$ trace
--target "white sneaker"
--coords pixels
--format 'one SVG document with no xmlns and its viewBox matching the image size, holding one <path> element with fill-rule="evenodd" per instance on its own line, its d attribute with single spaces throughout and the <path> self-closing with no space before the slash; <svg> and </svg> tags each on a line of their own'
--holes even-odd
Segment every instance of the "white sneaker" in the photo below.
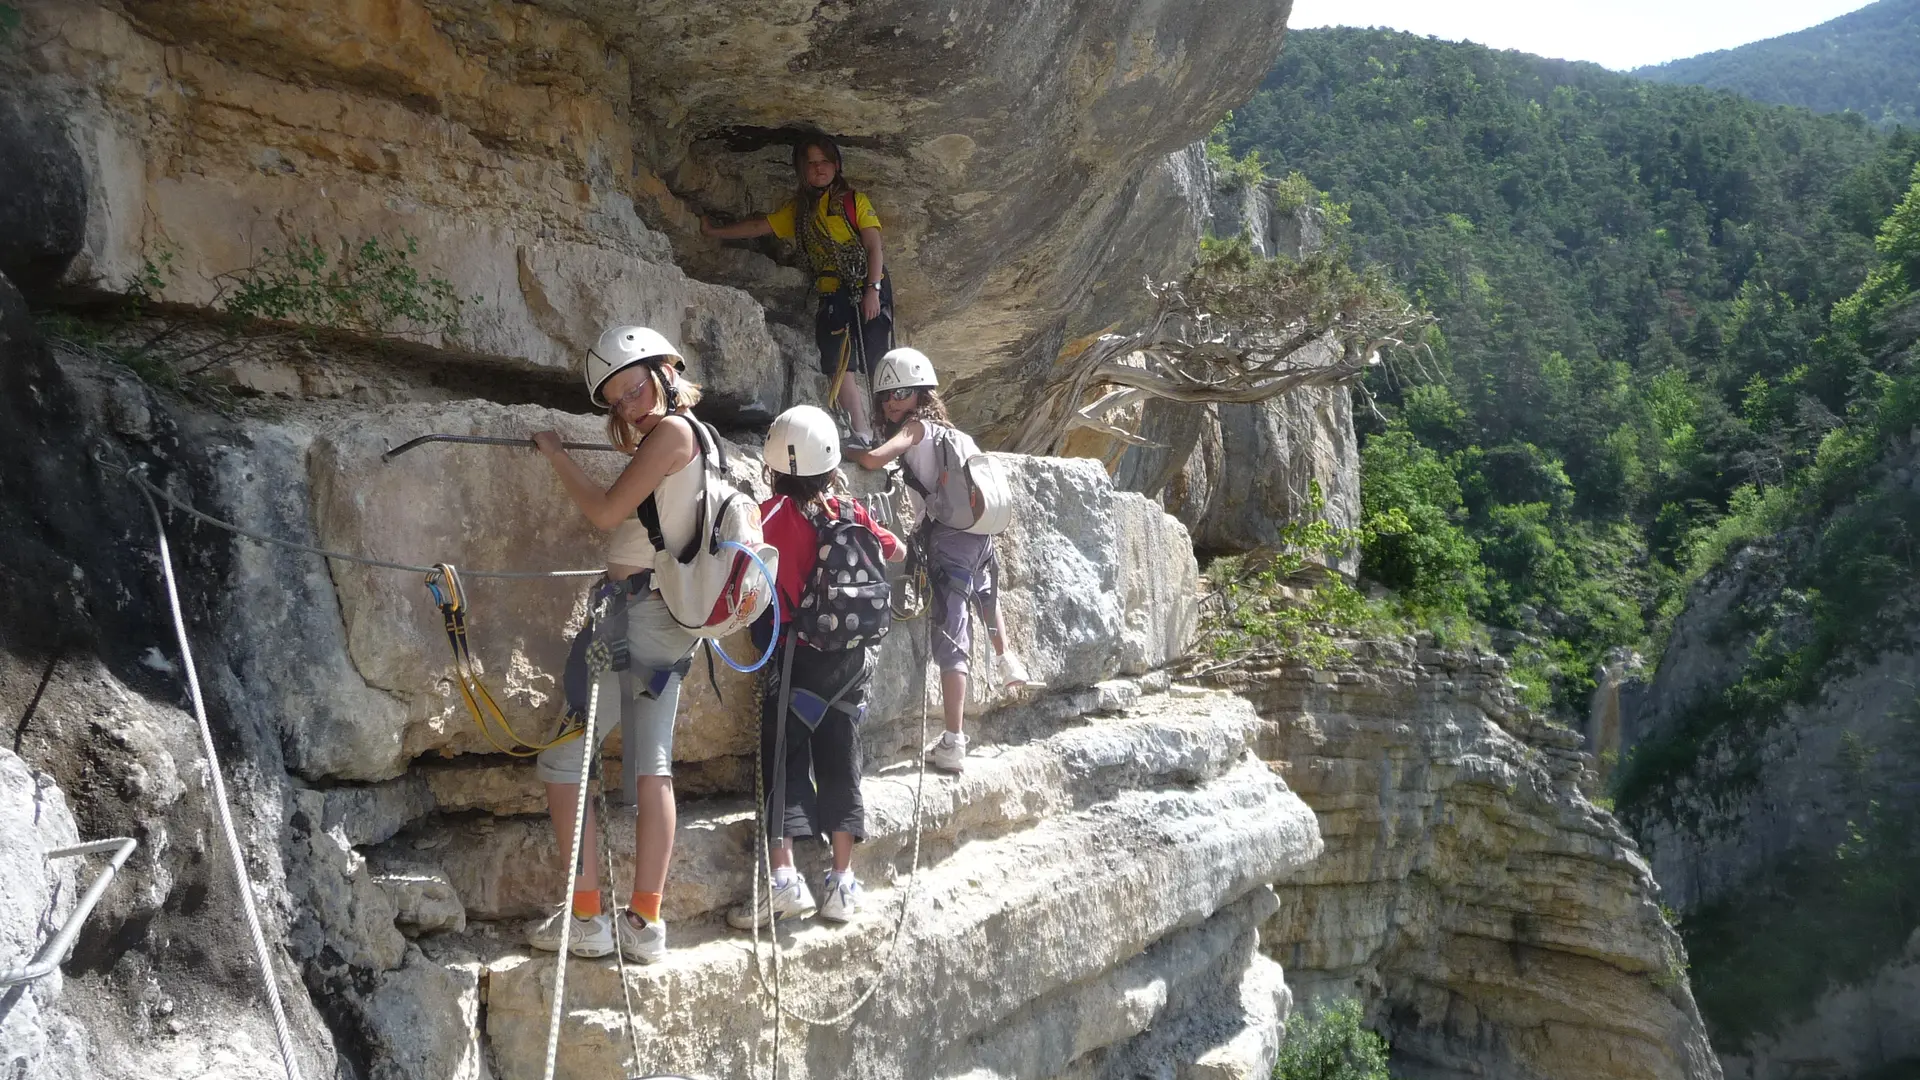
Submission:
<svg viewBox="0 0 1920 1080">
<path fill-rule="evenodd" d="M 938 770 L 957 773 L 964 771 L 967 737 L 963 734 L 946 732 L 927 755 L 928 762 Z"/>
<path fill-rule="evenodd" d="M 850 869 L 843 874 L 828 873 L 823 884 L 824 899 L 819 908 L 820 919 L 841 923 L 850 922 L 861 906 L 863 888 Z"/>
<path fill-rule="evenodd" d="M 626 959 L 651 965 L 664 959 L 667 951 L 664 921 L 648 921 L 630 912 L 625 912 L 613 921 L 619 941 L 620 950 Z"/>
<path fill-rule="evenodd" d="M 572 955 L 585 958 L 596 958 L 610 955 L 614 948 L 614 942 L 612 922 L 607 915 L 602 914 L 587 918 L 573 918 L 568 943 L 569 951 Z M 571 906 L 558 910 L 529 934 L 528 942 L 531 947 L 548 952 L 560 951 L 562 930 L 565 920 L 571 917 Z"/>
<path fill-rule="evenodd" d="M 1033 685 L 1026 667 L 1015 653 L 1010 651 L 1000 654 L 997 658 L 1003 689 L 1009 691 L 1019 690 Z"/>
<path fill-rule="evenodd" d="M 772 920 L 799 916 L 815 907 L 815 901 L 803 878 L 796 873 L 785 885 L 772 889 L 770 897 L 762 897 L 762 904 L 770 907 Z M 765 927 L 769 922 L 765 908 L 755 917 L 752 901 L 733 907 L 727 916 L 728 924 L 736 929 L 749 930 L 757 924 Z"/>
</svg>

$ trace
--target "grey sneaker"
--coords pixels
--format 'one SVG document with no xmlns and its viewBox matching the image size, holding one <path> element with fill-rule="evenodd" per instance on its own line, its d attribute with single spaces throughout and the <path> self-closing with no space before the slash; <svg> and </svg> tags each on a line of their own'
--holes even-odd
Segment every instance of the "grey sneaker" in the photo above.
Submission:
<svg viewBox="0 0 1920 1080">
<path fill-rule="evenodd" d="M 614 948 L 612 920 L 605 913 L 584 919 L 573 918 L 567 949 L 572 955 L 584 958 L 597 958 L 610 955 Z M 563 907 L 545 920 L 529 934 L 528 942 L 531 947 L 548 952 L 559 952 L 561 945 L 562 927 L 571 916 L 571 907 Z"/>
<path fill-rule="evenodd" d="M 850 922 L 861 907 L 863 888 L 850 869 L 843 874 L 827 873 L 823 885 L 824 900 L 819 907 L 820 919 L 840 923 Z"/>
<path fill-rule="evenodd" d="M 928 753 L 927 760 L 935 768 L 943 771 L 956 773 L 964 771 L 966 750 L 968 743 L 966 735 L 947 731 Z"/>
<path fill-rule="evenodd" d="M 648 921 L 630 912 L 623 912 L 614 922 L 620 949 L 626 959 L 650 965 L 664 959 L 667 949 L 664 921 Z"/>
<path fill-rule="evenodd" d="M 803 915 L 815 906 L 815 901 L 803 878 L 797 874 L 784 886 L 772 889 L 770 897 L 761 897 L 762 904 L 771 909 L 771 919 L 776 920 Z M 734 907 L 727 915 L 728 924 L 736 929 L 749 930 L 757 924 L 764 927 L 769 924 L 766 909 L 761 910 L 757 919 L 752 900 Z"/>
</svg>

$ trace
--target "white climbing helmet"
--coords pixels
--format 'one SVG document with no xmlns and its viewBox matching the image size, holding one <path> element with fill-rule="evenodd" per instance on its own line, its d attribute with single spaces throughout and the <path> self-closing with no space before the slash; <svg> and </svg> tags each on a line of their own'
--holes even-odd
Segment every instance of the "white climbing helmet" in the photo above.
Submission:
<svg viewBox="0 0 1920 1080">
<path fill-rule="evenodd" d="M 601 393 L 605 383 L 617 372 L 638 363 L 661 357 L 672 357 L 677 368 L 684 368 L 684 360 L 675 347 L 660 333 L 643 326 L 628 325 L 614 327 L 604 332 L 586 357 L 585 382 L 593 403 L 604 408 L 609 406 Z"/>
<path fill-rule="evenodd" d="M 932 363 L 924 353 L 911 347 L 899 347 L 885 353 L 872 379 L 872 393 L 879 394 L 902 388 L 933 388 L 939 385 Z"/>
<path fill-rule="evenodd" d="M 815 406 L 799 405 L 782 412 L 770 425 L 764 452 L 766 464 L 776 473 L 800 476 L 813 476 L 831 472 L 842 460 L 836 424 L 827 412 Z"/>
</svg>

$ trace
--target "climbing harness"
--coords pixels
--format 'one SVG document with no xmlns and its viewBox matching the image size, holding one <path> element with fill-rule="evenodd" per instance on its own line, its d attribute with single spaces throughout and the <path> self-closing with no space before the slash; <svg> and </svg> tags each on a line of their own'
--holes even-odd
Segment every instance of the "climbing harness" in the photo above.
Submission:
<svg viewBox="0 0 1920 1080">
<path fill-rule="evenodd" d="M 921 700 L 919 769 L 914 792 L 911 819 L 912 844 L 908 879 L 901 889 L 899 909 L 885 951 L 867 988 L 850 1005 L 829 1016 L 811 1015 L 791 1007 L 781 999 L 785 960 L 774 919 L 768 922 L 772 968 L 771 986 L 761 958 L 760 939 L 761 886 L 772 884 L 771 843 L 767 821 L 784 822 L 784 804 L 779 809 L 779 817 L 757 821 L 760 838 L 759 866 L 753 876 L 752 919 L 752 957 L 754 974 L 762 995 L 772 1000 L 774 1072 L 777 1079 L 782 1016 L 815 1027 L 836 1027 L 851 1018 L 878 991 L 895 956 L 918 880 L 922 835 L 922 811 L 926 766 L 924 748 L 927 742 L 928 704 L 924 659 L 920 667 Z M 776 758 L 782 753 L 787 709 L 791 708 L 790 689 L 791 634 L 781 682 L 782 708 L 776 729 Z M 756 750 L 755 803 L 773 815 L 764 785 L 766 766 Z M 774 800 L 784 802 L 784 761 L 776 762 Z"/>
<path fill-rule="evenodd" d="M 182 657 L 220 825 L 225 841 L 237 888 L 271 1008 L 284 1069 L 288 1080 L 300 1080 L 290 1027 L 283 1006 L 268 947 L 256 909 L 253 886 L 235 828 L 230 805 L 188 639 L 163 519 L 150 494 L 145 497 L 157 530 L 159 557 L 175 630 Z M 130 469 L 127 475 L 145 490 L 152 487 Z"/>
<path fill-rule="evenodd" d="M 573 919 L 566 905 L 570 905 L 582 866 L 582 848 L 588 808 L 587 791 L 598 777 L 599 757 L 594 734 L 600 690 L 599 674 L 607 670 L 608 654 L 604 651 L 596 655 L 590 651 L 588 702 L 580 734 L 588 748 L 576 809 L 565 891 L 562 898 L 562 925 L 557 957 L 543 1080 L 554 1080 L 559 1035 L 564 1009 L 565 982 Z M 640 1056 L 635 1018 L 619 936 L 620 926 L 616 923 L 614 949 L 622 988 L 626 1023 L 636 1067 Z M 607 846 L 606 833 L 608 825 L 604 794 L 596 788 L 595 796 L 601 845 L 607 867 L 607 884 L 611 889 L 614 868 L 611 851 Z M 776 631 L 768 649 L 769 656 L 778 637 L 779 603 L 777 588 L 771 601 Z M 610 598 L 603 594 L 591 618 L 603 618 Z M 625 911 L 616 904 L 614 918 L 625 919 Z"/>
</svg>

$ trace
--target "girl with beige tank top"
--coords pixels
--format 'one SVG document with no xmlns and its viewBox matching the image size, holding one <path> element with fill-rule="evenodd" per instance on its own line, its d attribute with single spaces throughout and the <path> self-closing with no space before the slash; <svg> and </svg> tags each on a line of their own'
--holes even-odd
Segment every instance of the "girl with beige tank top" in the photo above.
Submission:
<svg viewBox="0 0 1920 1080">
<path fill-rule="evenodd" d="M 571 499 L 596 527 L 612 532 L 607 556 L 608 630 L 624 619 L 628 668 L 600 673 L 598 738 L 630 721 L 636 736 L 622 752 L 637 757 L 639 780 L 633 884 L 627 911 L 615 917 L 603 913 L 597 859 L 585 858 L 569 910 L 563 906 L 531 933 L 532 946 L 557 951 L 565 919 L 574 918 L 569 951 L 583 957 L 604 957 L 617 948 L 629 959 L 651 963 L 664 957 L 666 945 L 660 907 L 677 821 L 671 777 L 671 744 L 682 676 L 696 640 L 672 615 L 648 580 L 655 549 L 635 513 L 650 496 L 659 514 L 662 539 L 675 551 L 691 541 L 704 477 L 690 410 L 699 397 L 698 387 L 680 377 L 680 355 L 664 337 L 644 327 L 626 326 L 606 331 L 587 358 L 587 384 L 593 403 L 609 410 L 609 438 L 633 458 L 612 485 L 604 489 L 567 455 L 556 432 L 536 433 L 535 448 L 548 459 Z M 542 751 L 537 760 L 561 853 L 570 850 L 587 754 L 599 751 L 577 738 Z M 595 820 L 589 806 L 582 851 L 599 851 Z"/>
</svg>

